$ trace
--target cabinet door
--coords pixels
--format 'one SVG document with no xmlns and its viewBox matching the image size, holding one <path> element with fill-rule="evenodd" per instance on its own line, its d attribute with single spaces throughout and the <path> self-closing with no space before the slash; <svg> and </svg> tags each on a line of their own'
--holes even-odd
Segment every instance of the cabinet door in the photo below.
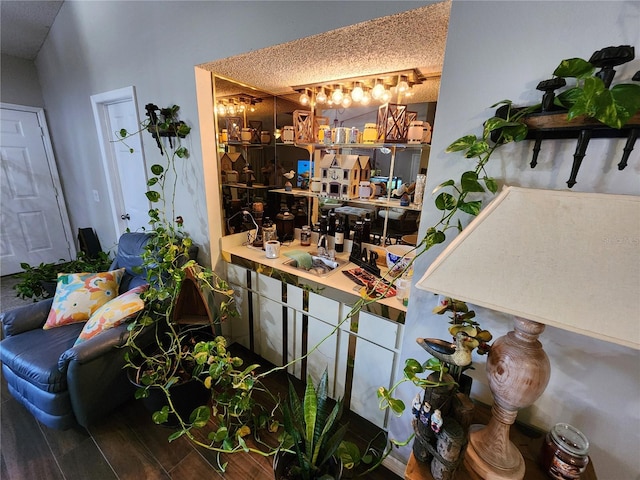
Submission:
<svg viewBox="0 0 640 480">
<path fill-rule="evenodd" d="M 393 375 L 395 356 L 395 352 L 385 349 L 362 338 L 358 338 L 356 344 L 350 409 L 379 427 L 385 428 L 387 411 L 380 410 L 376 392 L 380 386 L 390 387 Z"/>
<path fill-rule="evenodd" d="M 335 327 L 313 317 L 309 316 L 307 323 L 307 350 L 309 353 L 307 359 L 307 375 L 312 377 L 314 384 L 317 384 L 326 368 L 328 375 L 328 393 L 330 397 L 335 398 L 336 361 L 338 341 L 338 332 L 332 332 Z"/>
<path fill-rule="evenodd" d="M 253 309 L 257 301 L 257 295 L 245 288 L 240 287 L 236 285 L 230 284 L 234 291 L 234 302 L 239 316 L 228 319 L 228 330 L 225 329 L 225 324 L 223 324 L 223 331 L 230 336 L 232 342 L 236 342 L 250 350 L 252 349 L 251 340 L 252 336 L 253 316 Z"/>
<path fill-rule="evenodd" d="M 256 352 L 265 359 L 277 366 L 281 366 L 288 360 L 289 344 L 289 329 L 293 325 L 294 311 L 281 303 L 261 295 L 259 299 L 258 314 L 256 321 Z"/>
</svg>

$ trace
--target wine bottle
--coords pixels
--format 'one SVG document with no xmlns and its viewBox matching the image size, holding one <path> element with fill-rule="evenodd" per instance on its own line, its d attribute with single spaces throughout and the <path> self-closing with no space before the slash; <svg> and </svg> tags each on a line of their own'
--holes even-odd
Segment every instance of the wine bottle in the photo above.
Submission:
<svg viewBox="0 0 640 480">
<path fill-rule="evenodd" d="M 339 220 L 336 220 L 335 229 L 335 240 L 334 240 L 336 252 L 340 253 L 344 251 L 344 243 L 345 231 L 343 223 Z"/>
</svg>

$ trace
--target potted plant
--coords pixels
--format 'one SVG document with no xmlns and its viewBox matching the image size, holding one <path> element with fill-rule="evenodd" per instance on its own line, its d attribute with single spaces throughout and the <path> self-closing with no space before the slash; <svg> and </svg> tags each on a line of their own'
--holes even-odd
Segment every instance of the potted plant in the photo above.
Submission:
<svg viewBox="0 0 640 480">
<path fill-rule="evenodd" d="M 339 421 L 342 414 L 342 399 L 333 404 L 327 395 L 327 374 L 326 369 L 315 389 L 311 377 L 308 378 L 302 403 L 300 401 L 293 385 L 289 382 L 288 401 L 283 404 L 284 425 L 285 439 L 274 459 L 274 474 L 276 480 L 319 480 L 340 479 L 342 475 L 342 463 L 336 453 L 347 431 L 348 424 L 340 425 Z"/>
<path fill-rule="evenodd" d="M 25 299 L 33 299 L 34 302 L 45 298 L 53 297 L 56 287 L 57 277 L 59 273 L 93 272 L 103 272 L 108 270 L 112 262 L 109 253 L 105 252 L 99 252 L 95 258 L 90 258 L 85 252 L 79 251 L 75 260 L 69 261 L 61 259 L 56 263 L 41 263 L 37 266 L 33 266 L 25 262 L 19 264 L 24 271 L 15 275 L 21 280 L 12 287 L 16 290 L 16 296 Z"/>
<path fill-rule="evenodd" d="M 210 269 L 198 265 L 190 252 L 193 242 L 184 230 L 182 217 L 176 216 L 173 201 L 176 189 L 176 161 L 188 158 L 189 152 L 180 142 L 189 135 L 190 127 L 177 119 L 178 106 L 162 109 L 159 117 L 153 114 L 154 105 L 148 104 L 148 118 L 139 131 L 130 133 L 123 129 L 119 133 L 121 141 L 140 132 L 151 132 L 165 159 L 164 165 L 152 164 L 146 195 L 154 207 L 149 210 L 151 236 L 143 251 L 141 269 L 145 274 L 150 287 L 141 295 L 146 305 L 129 326 L 127 362 L 137 385 L 136 397 L 144 399 L 157 394 L 160 399 L 151 405 L 153 422 L 173 427 L 174 431 L 169 437 L 170 441 L 183 436 L 199 446 L 221 453 L 250 452 L 271 456 L 275 450 L 249 447 L 243 438 L 261 427 L 276 428 L 277 424 L 253 397 L 253 391 L 266 390 L 255 373 L 256 365 L 243 366 L 243 360 L 229 353 L 225 337 L 203 334 L 202 328 L 177 324 L 174 314 L 177 299 L 188 274 L 216 305 L 211 307 L 214 324 L 219 324 L 234 316 L 233 293 L 225 281 Z M 184 402 L 177 396 L 183 387 L 190 402 Z M 223 472 L 227 465 L 218 458 L 218 467 Z"/>
</svg>

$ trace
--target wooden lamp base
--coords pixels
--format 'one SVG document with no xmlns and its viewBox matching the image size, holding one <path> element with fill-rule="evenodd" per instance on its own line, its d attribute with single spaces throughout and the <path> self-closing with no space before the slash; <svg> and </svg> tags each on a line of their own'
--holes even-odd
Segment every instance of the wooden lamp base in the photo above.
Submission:
<svg viewBox="0 0 640 480">
<path fill-rule="evenodd" d="M 525 466 L 522 455 L 518 449 L 509 439 L 509 430 L 516 418 L 519 409 L 530 406 L 545 391 L 550 375 L 550 364 L 547 356 L 538 340 L 538 336 L 544 331 L 545 325 L 516 317 L 514 321 L 514 330 L 495 341 L 489 353 L 486 366 L 489 385 L 494 397 L 494 404 L 492 408 L 492 417 L 487 426 L 474 425 L 470 428 L 469 441 L 464 461 L 466 468 L 484 479 L 499 480 L 520 480 L 524 478 Z"/>
</svg>

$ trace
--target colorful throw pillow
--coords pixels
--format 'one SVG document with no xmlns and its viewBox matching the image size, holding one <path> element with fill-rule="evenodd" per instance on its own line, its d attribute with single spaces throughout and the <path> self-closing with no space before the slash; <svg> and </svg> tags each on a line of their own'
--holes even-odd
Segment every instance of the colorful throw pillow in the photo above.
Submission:
<svg viewBox="0 0 640 480">
<path fill-rule="evenodd" d="M 103 331 L 116 327 L 131 317 L 144 308 L 144 301 L 140 298 L 140 294 L 148 288 L 148 285 L 141 285 L 122 294 L 98 308 L 88 320 L 76 341 L 74 346 L 89 340 Z"/>
<path fill-rule="evenodd" d="M 122 268 L 113 271 L 98 273 L 87 273 L 59 274 L 55 294 L 50 312 L 43 328 L 48 329 L 72 323 L 86 321 L 100 307 L 117 296 L 119 284 L 126 269 Z"/>
</svg>

